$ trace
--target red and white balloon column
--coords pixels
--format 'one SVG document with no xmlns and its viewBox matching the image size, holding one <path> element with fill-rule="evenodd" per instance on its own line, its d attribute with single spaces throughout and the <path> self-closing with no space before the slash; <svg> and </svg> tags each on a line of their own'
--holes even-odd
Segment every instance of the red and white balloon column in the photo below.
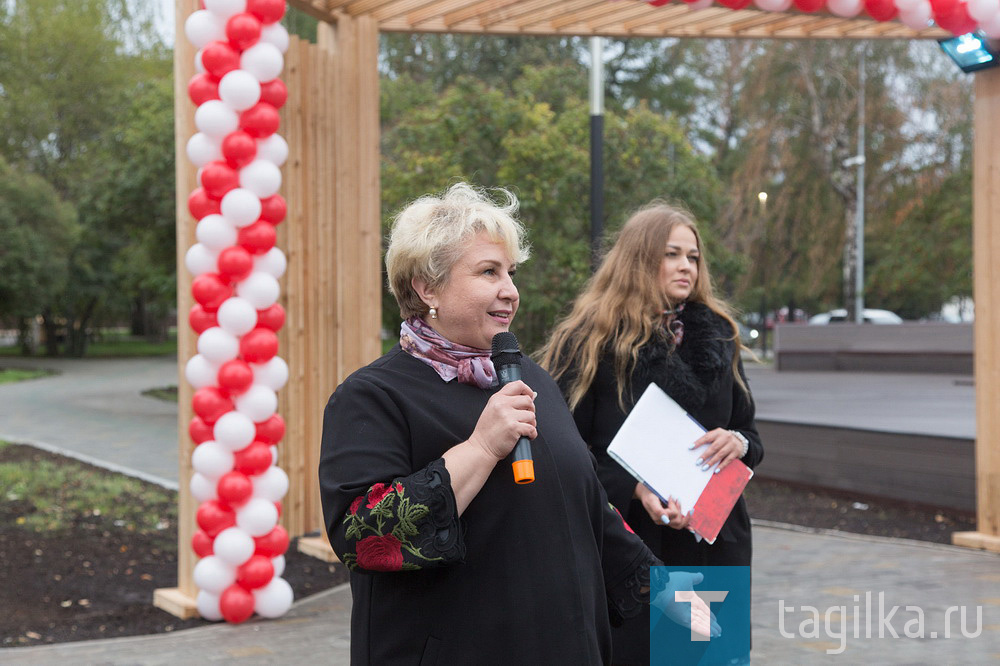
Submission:
<svg viewBox="0 0 1000 666">
<path fill-rule="evenodd" d="M 192 574 L 199 591 L 196 605 L 203 618 L 240 623 L 256 613 L 264 617 L 281 617 L 292 604 L 292 587 L 281 577 L 290 536 L 277 522 L 289 479 L 277 465 L 277 446 L 286 431 L 283 419 L 276 413 L 277 394 L 288 379 L 288 365 L 278 355 L 278 332 L 285 320 L 278 280 L 286 269 L 286 256 L 275 246 L 275 226 L 285 218 L 287 204 L 278 193 L 288 145 L 278 133 L 280 109 L 288 95 L 280 78 L 290 37 L 279 21 L 286 11 L 285 0 L 203 0 L 201 8 L 185 21 L 185 35 L 197 47 L 196 74 L 188 84 L 189 96 L 196 105 L 195 124 L 198 130 L 187 143 L 187 155 L 198 168 L 198 188 L 189 195 L 189 210 L 197 221 L 197 242 L 187 250 L 185 261 L 193 276 L 190 324 L 198 335 L 197 354 L 186 363 L 185 376 L 195 390 L 189 433 L 196 445 L 192 458 L 191 494 L 200 502 L 192 547 L 200 559 Z"/>
<path fill-rule="evenodd" d="M 719 4 L 731 9 L 744 9 L 752 3 L 758 8 L 767 11 L 782 12 L 794 7 L 800 11 L 810 13 L 824 9 L 837 16 L 847 18 L 855 17 L 863 11 L 877 21 L 897 20 L 914 30 L 923 30 L 935 24 L 943 29 L 958 35 L 980 29 L 990 38 L 1000 39 L 1000 0 L 717 0 Z M 683 0 L 693 8 L 700 9 L 712 6 L 716 0 Z M 659 6 L 669 4 L 672 0 L 649 0 L 648 4 Z"/>
</svg>

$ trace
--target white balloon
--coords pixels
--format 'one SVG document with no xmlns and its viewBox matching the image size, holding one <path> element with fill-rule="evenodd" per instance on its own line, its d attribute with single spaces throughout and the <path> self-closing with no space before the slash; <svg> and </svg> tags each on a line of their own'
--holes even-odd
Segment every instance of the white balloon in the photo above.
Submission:
<svg viewBox="0 0 1000 666">
<path fill-rule="evenodd" d="M 236 227 L 219 214 L 208 214 L 197 223 L 196 230 L 196 238 L 204 247 L 213 252 L 218 252 L 230 246 L 235 245 L 238 239 L 238 233 Z"/>
<path fill-rule="evenodd" d="M 209 100 L 202 103 L 195 112 L 195 124 L 198 130 L 220 141 L 227 135 L 239 128 L 239 116 L 233 109 L 220 100 Z"/>
<path fill-rule="evenodd" d="M 268 308 L 276 302 L 280 294 L 280 285 L 274 276 L 266 272 L 254 270 L 247 278 L 236 285 L 236 292 L 238 296 L 247 300 L 256 310 L 262 310 Z"/>
<path fill-rule="evenodd" d="M 256 159 L 239 171 L 239 178 L 240 186 L 249 190 L 262 199 L 269 197 L 277 193 L 281 186 L 281 172 L 277 165 L 267 159 Z"/>
<path fill-rule="evenodd" d="M 262 209 L 260 198 L 248 189 L 240 188 L 235 188 L 224 195 L 221 201 L 221 213 L 223 217 L 237 227 L 244 227 L 254 223 L 259 219 Z"/>
<path fill-rule="evenodd" d="M 288 50 L 290 43 L 289 32 L 280 22 L 276 22 L 262 26 L 260 41 L 273 45 L 283 54 Z"/>
<path fill-rule="evenodd" d="M 217 272 L 217 254 L 209 249 L 204 245 L 200 243 L 194 243 L 188 250 L 185 255 L 185 265 L 190 273 L 195 276 L 210 272 Z"/>
<path fill-rule="evenodd" d="M 219 366 L 211 362 L 204 356 L 200 354 L 196 354 L 189 359 L 185 367 L 185 376 L 188 382 L 196 389 L 216 384 L 216 380 Z"/>
<path fill-rule="evenodd" d="M 274 568 L 274 577 L 280 577 L 283 573 L 285 569 L 286 561 L 284 555 L 278 555 L 272 559 L 272 564 Z"/>
<path fill-rule="evenodd" d="M 253 591 L 255 602 L 254 611 L 263 618 L 276 618 L 282 616 L 289 610 L 294 598 L 294 594 L 290 585 L 282 578 L 275 576 L 270 583 L 259 589 Z"/>
<path fill-rule="evenodd" d="M 210 501 L 218 498 L 216 486 L 216 481 L 196 471 L 192 476 L 189 486 L 192 496 L 200 502 Z"/>
<path fill-rule="evenodd" d="M 264 422 L 275 413 L 277 408 L 277 397 L 275 391 L 263 385 L 254 384 L 244 393 L 235 398 L 236 409 L 256 423 Z"/>
<path fill-rule="evenodd" d="M 253 106 L 259 101 L 261 93 L 260 83 L 253 75 L 246 71 L 238 69 L 229 72 L 222 77 L 219 84 L 219 97 L 230 107 L 238 111 L 246 110 Z"/>
<path fill-rule="evenodd" d="M 761 10 L 779 12 L 787 10 L 792 5 L 792 0 L 754 0 L 754 2 Z"/>
<path fill-rule="evenodd" d="M 186 150 L 189 160 L 198 167 L 202 167 L 211 162 L 223 159 L 220 143 L 201 132 L 193 134 L 186 144 Z"/>
<path fill-rule="evenodd" d="M 224 21 L 236 14 L 241 13 L 246 11 L 246 0 L 205 0 L 204 4 L 207 10 Z"/>
<path fill-rule="evenodd" d="M 285 272 L 287 268 L 287 259 L 284 253 L 278 247 L 274 247 L 265 254 L 254 257 L 254 270 L 266 273 L 276 278 L 280 278 Z"/>
<path fill-rule="evenodd" d="M 191 461 L 193 470 L 199 474 L 211 481 L 217 481 L 219 477 L 233 470 L 235 460 L 233 452 L 216 442 L 210 440 L 198 445 L 194 450 Z"/>
<path fill-rule="evenodd" d="M 208 44 L 213 41 L 226 39 L 224 23 L 207 10 L 197 10 L 186 18 L 184 29 L 188 40 L 198 49 L 204 48 Z"/>
<path fill-rule="evenodd" d="M 279 467 L 271 466 L 262 475 L 250 477 L 254 488 L 253 493 L 254 497 L 260 497 L 274 502 L 281 501 L 287 492 L 289 485 L 289 480 L 287 474 Z"/>
<path fill-rule="evenodd" d="M 917 3 L 906 12 L 901 12 L 899 18 L 903 24 L 912 29 L 918 31 L 926 29 L 930 25 L 932 12 L 929 2 L 926 0 L 918 0 Z"/>
<path fill-rule="evenodd" d="M 698 10 L 708 8 L 712 6 L 714 0 L 696 0 L 693 2 L 688 3 L 688 7 L 692 10 Z"/>
<path fill-rule="evenodd" d="M 264 159 L 269 161 L 280 167 L 287 160 L 289 149 L 287 142 L 279 134 L 275 133 L 264 139 L 257 141 L 257 159 Z"/>
<path fill-rule="evenodd" d="M 247 416 L 236 411 L 231 411 L 220 417 L 213 427 L 213 436 L 216 443 L 233 452 L 239 451 L 253 442 L 256 432 L 256 425 Z"/>
<path fill-rule="evenodd" d="M 967 11 L 971 17 L 981 24 L 989 23 L 1000 15 L 1000 0 L 969 0 L 967 4 Z"/>
<path fill-rule="evenodd" d="M 203 62 L 202 58 L 203 54 L 203 49 L 199 49 L 196 54 L 194 61 L 196 73 L 201 74 L 206 72 Z"/>
<path fill-rule="evenodd" d="M 250 364 L 254 374 L 254 383 L 263 385 L 275 391 L 280 390 L 287 382 L 289 374 L 289 370 L 286 362 L 280 356 L 275 356 L 269 362 L 262 364 Z"/>
<path fill-rule="evenodd" d="M 847 18 L 856 16 L 860 11 L 862 7 L 862 0 L 828 0 L 827 7 L 832 13 L 838 16 Z"/>
<path fill-rule="evenodd" d="M 277 509 L 273 502 L 263 498 L 253 497 L 244 505 L 236 510 L 236 523 L 239 528 L 246 531 L 251 536 L 258 537 L 266 535 L 277 525 L 278 517 Z"/>
<path fill-rule="evenodd" d="M 194 568 L 193 577 L 195 584 L 200 588 L 214 594 L 218 595 L 235 582 L 237 573 L 236 568 L 228 564 L 215 555 L 210 555 L 200 560 Z"/>
<path fill-rule="evenodd" d="M 238 527 L 230 527 L 220 532 L 216 537 L 213 543 L 213 554 L 227 564 L 237 567 L 245 563 L 254 554 L 255 542 L 251 536 Z"/>
<path fill-rule="evenodd" d="M 261 83 L 270 81 L 279 76 L 283 68 L 283 56 L 278 47 L 270 43 L 261 41 L 242 52 L 240 59 L 240 69 L 245 70 L 254 76 Z"/>
<path fill-rule="evenodd" d="M 235 336 L 239 336 L 249 332 L 255 327 L 258 319 L 257 311 L 248 300 L 238 297 L 231 297 L 222 303 L 217 312 L 217 320 L 220 328 Z"/>
<path fill-rule="evenodd" d="M 217 364 L 221 364 L 237 357 L 239 353 L 239 341 L 236 337 L 219 327 L 211 327 L 202 332 L 199 336 L 197 343 L 198 353 L 204 356 L 210 361 Z"/>
<path fill-rule="evenodd" d="M 278 465 L 278 449 L 277 445 L 270 445 L 272 456 L 272 465 Z"/>
<path fill-rule="evenodd" d="M 909 11 L 917 4 L 918 4 L 919 0 L 894 0 L 894 4 L 898 11 L 902 13 Z"/>
<path fill-rule="evenodd" d="M 220 607 L 220 599 L 219 595 L 213 594 L 203 589 L 198 591 L 196 599 L 197 610 L 202 618 L 209 621 L 219 621 L 223 619 Z"/>
</svg>

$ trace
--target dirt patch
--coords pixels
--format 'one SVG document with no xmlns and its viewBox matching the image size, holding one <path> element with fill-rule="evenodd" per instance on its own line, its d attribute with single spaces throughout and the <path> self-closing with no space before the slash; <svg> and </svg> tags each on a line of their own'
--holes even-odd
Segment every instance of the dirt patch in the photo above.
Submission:
<svg viewBox="0 0 1000 666">
<path fill-rule="evenodd" d="M 107 515 L 64 515 L 65 524 L 39 533 L 27 527 L 35 507 L 30 498 L 10 499 L 6 489 L 0 489 L 0 636 L 4 648 L 111 637 L 164 633 L 209 623 L 199 619 L 182 621 L 152 605 L 153 591 L 177 585 L 176 495 L 150 485 L 151 495 L 167 497 L 146 507 L 147 512 L 158 517 L 152 529 L 118 524 L 124 522 Z M 325 563 L 297 552 L 294 541 L 287 552 L 284 576 L 299 599 L 347 581 L 347 572 L 342 565 Z M 114 473 L 29 447 L 12 445 L 0 449 L 0 464 L 36 465 L 43 461 L 61 465 L 79 466 L 108 476 Z"/>
</svg>

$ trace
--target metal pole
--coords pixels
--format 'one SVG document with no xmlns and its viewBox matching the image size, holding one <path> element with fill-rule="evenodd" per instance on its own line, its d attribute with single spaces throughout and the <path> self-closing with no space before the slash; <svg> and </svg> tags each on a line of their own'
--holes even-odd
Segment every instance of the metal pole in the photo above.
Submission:
<svg viewBox="0 0 1000 666">
<path fill-rule="evenodd" d="M 865 103 L 866 72 L 865 67 L 865 47 L 861 48 L 859 65 L 858 138 L 857 157 L 858 161 L 857 172 L 857 183 L 855 231 L 855 247 L 856 251 L 855 264 L 855 319 L 857 323 L 863 323 L 864 301 L 864 237 L 865 215 Z"/>
<path fill-rule="evenodd" d="M 603 231 L 603 123 L 604 101 L 603 66 L 603 39 L 599 37 L 591 37 L 590 91 L 590 193 L 592 270 L 596 269 L 599 255 L 601 238 Z"/>
</svg>

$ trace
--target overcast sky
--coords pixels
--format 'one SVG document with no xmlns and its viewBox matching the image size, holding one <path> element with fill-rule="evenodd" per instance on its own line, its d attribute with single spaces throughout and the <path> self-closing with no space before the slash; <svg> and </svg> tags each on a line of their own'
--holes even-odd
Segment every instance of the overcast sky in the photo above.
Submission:
<svg viewBox="0 0 1000 666">
<path fill-rule="evenodd" d="M 159 0 L 158 18 L 160 30 L 169 46 L 174 44 L 174 26 L 175 20 L 174 16 L 175 4 L 175 0 Z"/>
</svg>

